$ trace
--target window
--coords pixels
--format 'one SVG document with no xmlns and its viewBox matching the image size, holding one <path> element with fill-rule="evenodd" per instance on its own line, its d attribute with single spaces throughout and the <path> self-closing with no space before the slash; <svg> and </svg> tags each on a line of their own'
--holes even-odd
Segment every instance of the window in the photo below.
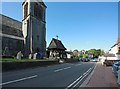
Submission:
<svg viewBox="0 0 120 89">
<path fill-rule="evenodd" d="M 120 47 L 118 47 L 118 51 L 120 52 Z"/>
<path fill-rule="evenodd" d="M 38 17 L 37 16 L 38 10 L 38 5 L 37 2 L 34 6 L 34 16 Z"/>
<path fill-rule="evenodd" d="M 28 14 L 28 3 L 26 3 L 26 5 L 24 7 L 24 18 L 26 18 Z"/>
<path fill-rule="evenodd" d="M 37 41 L 39 41 L 39 35 L 37 35 Z"/>
<path fill-rule="evenodd" d="M 36 3 L 34 6 L 34 16 L 35 16 L 39 19 L 41 19 L 41 13 L 40 6 Z"/>
</svg>

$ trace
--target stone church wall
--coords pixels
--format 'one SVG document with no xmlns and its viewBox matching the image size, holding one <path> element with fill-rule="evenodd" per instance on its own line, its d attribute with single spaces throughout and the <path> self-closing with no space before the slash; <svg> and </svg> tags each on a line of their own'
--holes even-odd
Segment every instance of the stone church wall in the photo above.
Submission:
<svg viewBox="0 0 120 89">
<path fill-rule="evenodd" d="M 2 30 L 2 34 L 0 31 L 0 36 L 2 39 L 2 55 L 0 56 L 16 56 L 16 54 L 20 51 L 22 51 L 23 47 L 23 37 L 21 29 L 22 24 L 21 26 L 22 23 L 18 21 L 8 17 L 0 14 L 0 15 L 2 18 L 2 23 L 0 25 L 1 30 L 0 28 L 1 32 Z"/>
</svg>

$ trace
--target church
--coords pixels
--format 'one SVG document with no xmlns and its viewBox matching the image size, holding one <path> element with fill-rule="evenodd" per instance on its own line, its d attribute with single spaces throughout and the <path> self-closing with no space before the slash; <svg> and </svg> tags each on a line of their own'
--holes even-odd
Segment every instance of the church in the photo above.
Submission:
<svg viewBox="0 0 120 89">
<path fill-rule="evenodd" d="M 41 0 L 38 1 L 36 0 L 36 2 L 30 2 L 30 0 L 25 0 L 22 5 L 23 7 L 23 16 L 22 25 L 22 29 L 24 40 L 24 53 L 27 57 L 30 54 L 39 53 L 43 56 L 45 56 L 46 48 L 46 22 L 45 20 L 46 16 L 45 18 L 46 13 L 44 12 L 46 12 L 46 8 L 47 8 L 45 4 L 41 1 L 43 0 L 39 1 Z"/>
<path fill-rule="evenodd" d="M 7 56 L 11 57 L 13 56 L 15 57 L 18 52 L 21 51 L 24 55 L 24 57 L 28 57 L 31 54 L 38 53 L 43 57 L 45 56 L 46 52 L 46 19 L 46 8 L 47 8 L 43 1 L 41 0 L 34 2 L 30 2 L 30 0 L 26 0 L 22 3 L 23 11 L 23 17 L 22 22 L 20 22 L 4 15 L 0 15 L 2 18 L 2 23 L 0 23 L 0 27 L 2 30 L 2 32 L 0 32 L 0 36 L 2 39 L 2 55 L 0 56 Z"/>
<path fill-rule="evenodd" d="M 23 40 L 22 27 L 22 23 L 18 21 L 4 15 L 1 15 L 0 13 L 0 17 L 2 18 L 1 22 L 2 20 L 2 23 L 0 23 L 0 27 L 2 30 L 0 32 L 0 37 L 2 41 L 1 43 L 2 49 L 0 49 L 2 52 L 2 54 L 0 56 L 9 57 L 16 56 L 17 52 L 22 51 L 23 47 L 23 44 L 24 40 L 23 42 L 24 38 Z"/>
</svg>

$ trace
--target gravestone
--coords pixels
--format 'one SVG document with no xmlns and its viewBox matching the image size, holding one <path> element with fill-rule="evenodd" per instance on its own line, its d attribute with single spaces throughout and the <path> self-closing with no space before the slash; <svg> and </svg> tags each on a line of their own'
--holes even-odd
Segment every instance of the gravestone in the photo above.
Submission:
<svg viewBox="0 0 120 89">
<path fill-rule="evenodd" d="M 24 56 L 23 55 L 20 50 L 17 54 L 17 58 L 16 56 L 17 59 L 22 59 L 20 58 Z"/>
</svg>

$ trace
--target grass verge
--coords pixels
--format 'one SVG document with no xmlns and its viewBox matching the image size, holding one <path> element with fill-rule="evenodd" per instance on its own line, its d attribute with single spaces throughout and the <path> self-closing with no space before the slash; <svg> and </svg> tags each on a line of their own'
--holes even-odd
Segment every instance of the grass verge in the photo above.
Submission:
<svg viewBox="0 0 120 89">
<path fill-rule="evenodd" d="M 54 60 L 50 60 L 46 58 L 44 59 L 21 59 L 21 60 L 14 58 L 2 58 L 1 60 L 0 58 L 0 62 L 30 62 L 43 61 L 56 61 Z"/>
</svg>

